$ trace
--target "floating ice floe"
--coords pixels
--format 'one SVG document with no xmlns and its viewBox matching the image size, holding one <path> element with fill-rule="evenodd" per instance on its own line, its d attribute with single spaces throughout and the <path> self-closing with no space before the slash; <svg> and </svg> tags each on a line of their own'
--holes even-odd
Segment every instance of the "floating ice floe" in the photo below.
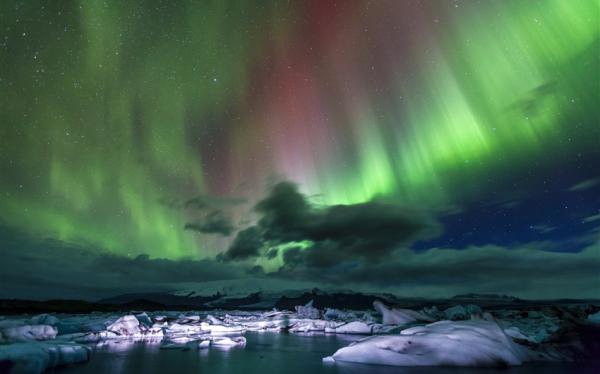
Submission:
<svg viewBox="0 0 600 374">
<path fill-rule="evenodd" d="M 525 350 L 512 341 L 494 321 L 475 320 L 458 322 L 448 321 L 442 321 L 423 326 L 410 328 L 402 331 L 400 335 L 375 336 L 366 338 L 340 349 L 331 356 L 323 360 L 327 362 L 335 361 L 402 366 L 503 366 L 520 365 L 527 356 Z"/>
<path fill-rule="evenodd" d="M 26 373 L 30 374 L 41 373 L 51 368 L 61 365 L 65 365 L 83 362 L 88 360 L 90 349 L 82 345 L 65 342 L 52 341 L 48 342 L 36 342 L 18 343 L 7 345 L 0 345 L 0 362 L 5 361 L 9 362 L 13 365 L 12 370 L 19 373 Z"/>
<path fill-rule="evenodd" d="M 353 321 L 339 326 L 325 332 L 331 332 L 339 334 L 373 334 L 373 325 L 360 321 Z"/>
<path fill-rule="evenodd" d="M 211 333 L 242 333 L 246 330 L 243 325 L 229 324 L 222 324 L 222 322 L 219 324 L 210 324 L 206 322 L 202 322 L 201 327 L 203 331 L 208 331 Z"/>
<path fill-rule="evenodd" d="M 12 326 L 0 328 L 0 343 L 20 342 L 53 339 L 56 337 L 58 331 L 55 327 L 48 325 L 15 325 L 17 326 Z"/>
<path fill-rule="evenodd" d="M 245 346 L 246 344 L 246 338 L 242 336 L 237 336 L 239 337 L 213 337 L 211 343 L 211 344 L 215 346 L 226 347 L 241 346 Z"/>
<path fill-rule="evenodd" d="M 163 336 L 164 334 L 161 324 L 152 325 L 151 319 L 144 313 L 141 318 L 144 323 L 141 323 L 135 315 L 128 315 L 120 317 L 106 328 L 107 332 L 111 332 L 121 337 L 132 337 L 136 338 L 151 337 L 157 338 Z"/>
<path fill-rule="evenodd" d="M 204 349 L 210 347 L 211 342 L 212 341 L 208 339 L 206 340 L 202 340 L 198 342 L 198 348 L 200 349 Z"/>
</svg>

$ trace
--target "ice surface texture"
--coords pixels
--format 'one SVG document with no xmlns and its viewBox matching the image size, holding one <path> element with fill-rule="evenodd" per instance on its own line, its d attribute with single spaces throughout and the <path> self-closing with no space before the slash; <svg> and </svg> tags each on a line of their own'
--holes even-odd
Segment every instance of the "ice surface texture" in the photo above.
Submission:
<svg viewBox="0 0 600 374">
<path fill-rule="evenodd" d="M 401 366 L 505 366 L 520 365 L 526 357 L 525 350 L 512 341 L 495 321 L 474 320 L 472 321 L 442 321 L 423 326 L 410 328 L 402 331 L 400 335 L 372 336 L 354 343 L 335 352 L 331 358 L 326 358 L 325 361 L 338 361 L 359 363 Z"/>
</svg>

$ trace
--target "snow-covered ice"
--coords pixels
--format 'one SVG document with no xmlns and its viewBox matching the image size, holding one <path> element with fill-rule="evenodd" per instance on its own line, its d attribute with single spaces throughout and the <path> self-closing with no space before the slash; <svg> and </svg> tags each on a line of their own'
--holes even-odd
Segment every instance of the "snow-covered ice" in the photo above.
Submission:
<svg viewBox="0 0 600 374">
<path fill-rule="evenodd" d="M 390 335 L 369 337 L 354 343 L 335 352 L 327 361 L 335 361 L 402 366 L 497 366 L 520 365 L 526 357 L 525 350 L 512 341 L 504 332 L 497 323 L 492 321 L 476 320 L 472 321 L 442 321 L 423 326 L 410 328 L 402 331 L 400 335 Z"/>
</svg>

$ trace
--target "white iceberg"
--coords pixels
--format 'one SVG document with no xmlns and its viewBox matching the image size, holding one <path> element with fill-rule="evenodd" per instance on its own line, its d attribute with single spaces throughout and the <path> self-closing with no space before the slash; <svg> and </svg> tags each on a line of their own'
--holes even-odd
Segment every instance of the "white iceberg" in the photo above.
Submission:
<svg viewBox="0 0 600 374">
<path fill-rule="evenodd" d="M 226 347 L 241 346 L 245 346 L 246 344 L 246 338 L 241 336 L 237 337 L 213 337 L 212 341 L 212 345 L 217 346 Z"/>
<path fill-rule="evenodd" d="M 525 349 L 513 342 L 494 321 L 473 320 L 460 322 L 444 321 L 434 323 L 424 326 L 410 328 L 402 331 L 400 335 L 376 336 L 366 338 L 341 349 L 323 361 L 336 361 L 401 366 L 503 366 L 520 365 L 527 356 Z"/>
<path fill-rule="evenodd" d="M 198 342 L 198 348 L 200 349 L 204 349 L 209 347 L 211 343 L 211 340 L 202 340 Z"/>
<path fill-rule="evenodd" d="M 159 324 L 153 324 L 150 318 L 145 312 L 137 316 L 133 315 L 126 315 L 119 318 L 114 322 L 106 327 L 106 331 L 117 335 L 120 337 L 145 338 L 161 338 L 164 334 L 163 329 L 163 325 Z M 139 322 L 141 318 L 142 323 Z"/>
<path fill-rule="evenodd" d="M 242 333 L 246 331 L 245 327 L 241 325 L 229 324 L 210 324 L 206 322 L 203 322 L 200 324 L 202 331 L 213 333 Z"/>
<path fill-rule="evenodd" d="M 302 319 L 298 320 L 291 320 L 292 325 L 289 329 L 289 332 L 294 333 L 324 332 L 331 328 L 335 328 L 338 324 L 334 322 L 327 321 L 318 319 Z"/>
<path fill-rule="evenodd" d="M 373 326 L 364 322 L 358 321 L 354 321 L 339 326 L 333 329 L 333 331 L 327 331 L 330 332 L 334 332 L 338 334 L 373 334 Z"/>
<path fill-rule="evenodd" d="M 426 315 L 419 312 L 407 309 L 389 308 L 382 302 L 378 300 L 373 302 L 373 306 L 382 316 L 382 320 L 383 324 L 402 325 L 417 321 L 422 321 L 431 322 L 434 320 L 432 318 Z"/>
<path fill-rule="evenodd" d="M 106 329 L 119 335 L 126 336 L 132 336 L 141 335 L 140 323 L 137 318 L 133 315 L 126 315 L 119 318 L 113 323 L 109 325 Z"/>
</svg>

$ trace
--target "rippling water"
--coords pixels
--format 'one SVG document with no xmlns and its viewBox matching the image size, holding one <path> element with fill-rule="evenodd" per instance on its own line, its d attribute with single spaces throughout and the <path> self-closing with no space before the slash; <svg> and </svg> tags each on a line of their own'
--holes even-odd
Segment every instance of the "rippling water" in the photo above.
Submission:
<svg viewBox="0 0 600 374">
<path fill-rule="evenodd" d="M 245 333 L 248 342 L 245 348 L 236 347 L 228 349 L 211 348 L 199 350 L 194 347 L 188 350 L 160 350 L 160 342 L 150 342 L 114 341 L 94 348 L 90 361 L 84 364 L 49 371 L 56 374 L 79 373 L 110 374 L 133 373 L 212 373 L 242 373 L 247 374 L 262 373 L 306 374 L 329 373 L 376 373 L 389 374 L 393 373 L 422 374 L 439 373 L 456 374 L 460 373 L 471 374 L 519 374 L 548 373 L 552 374 L 599 373 L 592 365 L 558 364 L 529 364 L 524 366 L 505 369 L 483 368 L 455 368 L 423 367 L 409 368 L 336 363 L 332 364 L 321 363 L 322 358 L 332 354 L 339 348 L 361 338 L 360 336 L 340 335 L 311 335 L 281 334 L 265 332 L 257 333 Z"/>
</svg>

